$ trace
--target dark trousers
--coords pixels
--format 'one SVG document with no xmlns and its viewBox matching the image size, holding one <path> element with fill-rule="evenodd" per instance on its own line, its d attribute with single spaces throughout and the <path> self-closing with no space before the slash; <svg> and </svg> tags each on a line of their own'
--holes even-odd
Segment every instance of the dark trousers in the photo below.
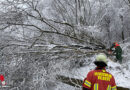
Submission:
<svg viewBox="0 0 130 90">
<path fill-rule="evenodd" d="M 121 52 L 117 52 L 116 54 L 116 58 L 121 64 L 122 62 L 122 53 Z"/>
</svg>

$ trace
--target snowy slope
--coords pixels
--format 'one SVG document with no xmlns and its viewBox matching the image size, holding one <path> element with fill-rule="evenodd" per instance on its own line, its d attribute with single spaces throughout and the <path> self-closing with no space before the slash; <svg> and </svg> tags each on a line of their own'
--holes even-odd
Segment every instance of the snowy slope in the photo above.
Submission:
<svg viewBox="0 0 130 90">
<path fill-rule="evenodd" d="M 112 74 L 115 78 L 115 79 L 117 86 L 128 88 L 130 88 L 130 71 L 127 67 L 126 63 L 120 64 L 118 62 L 114 62 L 109 59 L 108 60 L 108 67 L 105 69 Z M 61 75 L 62 73 L 62 75 L 70 77 L 79 79 L 83 80 L 86 76 L 89 71 L 94 69 L 95 67 L 94 63 L 93 62 L 95 59 L 95 55 L 91 58 L 92 62 L 92 63 L 88 65 L 87 65 L 84 67 L 79 68 L 77 69 L 73 69 L 73 70 L 69 72 L 70 71 L 66 72 L 68 71 L 62 71 Z M 74 88 L 70 90 L 75 90 Z M 68 88 L 64 89 L 67 90 L 67 89 Z M 58 90 L 60 90 L 59 88 Z"/>
</svg>

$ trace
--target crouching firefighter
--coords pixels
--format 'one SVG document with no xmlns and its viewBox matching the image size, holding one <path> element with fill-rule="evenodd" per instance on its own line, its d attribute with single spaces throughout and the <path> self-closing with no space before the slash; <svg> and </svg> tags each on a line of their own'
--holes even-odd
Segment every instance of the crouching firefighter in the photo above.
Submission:
<svg viewBox="0 0 130 90">
<path fill-rule="evenodd" d="M 114 77 L 110 73 L 106 71 L 105 67 L 107 66 L 107 56 L 105 54 L 101 53 L 99 55 L 98 54 L 94 63 L 97 67 L 96 66 L 95 70 L 90 71 L 87 75 L 87 76 L 84 80 L 82 87 L 82 90 L 117 90 L 117 89 Z"/>
<path fill-rule="evenodd" d="M 114 42 L 110 48 L 111 51 L 113 47 L 114 48 L 115 48 L 114 52 L 112 52 L 116 54 L 116 61 L 120 61 L 118 62 L 122 63 L 122 50 L 120 46 L 117 42 Z"/>
</svg>

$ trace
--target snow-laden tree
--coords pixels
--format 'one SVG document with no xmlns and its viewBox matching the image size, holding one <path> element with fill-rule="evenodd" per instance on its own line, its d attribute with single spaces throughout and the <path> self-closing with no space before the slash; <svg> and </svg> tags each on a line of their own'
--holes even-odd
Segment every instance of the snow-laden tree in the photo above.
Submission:
<svg viewBox="0 0 130 90">
<path fill-rule="evenodd" d="M 78 68 L 85 65 L 87 60 L 88 64 L 92 62 L 89 58 L 88 53 L 89 53 L 91 57 L 91 53 L 80 50 L 79 49 L 80 45 L 85 45 L 83 46 L 89 45 L 85 48 L 88 48 L 93 51 L 97 44 L 102 47 L 107 46 L 109 47 L 113 41 L 119 41 L 122 43 L 123 40 L 126 41 L 130 35 L 130 27 L 129 25 L 130 21 L 129 17 L 130 13 L 129 0 L 69 0 L 4 0 L 0 2 L 0 35 L 0 57 L 1 62 L 0 66 L 1 68 L 1 72 L 7 75 L 6 80 L 16 88 L 23 90 L 41 90 L 46 87 L 47 90 L 50 85 L 55 86 L 54 81 L 55 83 L 55 74 L 60 73 L 64 70 L 70 70 L 70 71 L 74 68 Z M 78 46 L 63 46 L 66 45 L 70 45 L 72 44 L 81 44 Z M 49 47 L 48 44 L 56 44 L 61 46 L 53 46 Z M 86 58 L 87 53 L 88 57 Z"/>
<path fill-rule="evenodd" d="M 100 38 L 99 37 L 98 44 L 106 45 L 110 46 L 110 44 L 114 41 L 120 41 L 124 40 L 129 37 L 129 27 L 125 24 L 129 23 L 128 19 L 124 18 L 129 16 L 129 1 L 123 0 L 116 1 L 116 0 L 113 1 L 109 0 L 96 0 L 98 1 L 90 0 L 70 0 L 72 1 L 66 0 L 51 0 L 47 1 L 39 0 L 8 0 L 6 1 L 1 1 L 1 14 L 2 18 L 1 19 L 2 23 L 1 24 L 1 29 L 5 29 L 8 27 L 13 27 L 13 30 L 16 30 L 18 26 L 19 28 L 23 30 L 21 33 L 23 36 L 23 38 L 30 39 L 32 43 L 31 47 L 36 43 L 42 41 L 43 43 L 43 41 L 47 43 L 62 43 L 66 44 L 75 43 L 75 41 L 81 42 L 88 43 L 87 41 L 91 41 L 91 42 L 96 43 L 98 37 L 93 37 L 89 34 L 90 35 L 86 34 L 88 30 L 80 30 L 83 29 L 78 27 L 86 27 L 93 26 L 97 28 L 99 32 L 101 32 L 105 33 L 104 37 Z M 94 41 L 89 40 L 92 39 L 92 37 Z M 81 36 L 85 36 L 86 37 L 81 37 Z M 30 36 L 27 35 L 30 34 Z"/>
<path fill-rule="evenodd" d="M 28 32 L 32 32 L 30 34 L 35 36 L 35 38 L 33 38 L 33 42 L 31 46 L 29 47 L 32 47 L 38 40 L 45 41 L 45 42 L 48 41 L 49 43 L 53 43 L 56 41 L 60 43 L 65 43 L 69 44 L 74 42 L 69 42 L 72 41 L 77 41 L 81 43 L 88 43 L 87 41 L 92 38 L 91 35 L 87 36 L 88 35 L 84 34 L 85 38 L 81 38 L 80 36 L 82 36 L 80 32 L 82 31 L 76 27 L 88 26 L 92 26 L 97 25 L 100 20 L 101 20 L 103 16 L 106 11 L 107 5 L 104 1 L 95 1 L 83 0 L 81 1 L 77 0 L 67 1 L 69 0 L 62 1 L 58 0 L 50 1 L 51 6 L 46 7 L 43 0 L 27 0 L 29 1 L 23 0 L 18 0 L 20 1 L 12 0 L 8 0 L 1 3 L 3 5 L 2 10 L 6 9 L 7 10 L 1 13 L 5 14 L 6 19 L 2 20 L 4 21 L 4 25 L 1 29 L 14 26 L 16 27 L 20 27 L 23 29 L 23 33 L 20 34 L 24 35 L 23 38 L 28 37 Z M 96 40 L 92 43 L 97 43 Z M 12 16 L 8 18 L 7 19 L 8 16 Z M 37 34 L 33 35 L 35 34 L 33 33 L 39 33 Z M 51 35 L 52 37 L 49 36 Z M 44 40 L 43 38 L 44 36 Z"/>
</svg>

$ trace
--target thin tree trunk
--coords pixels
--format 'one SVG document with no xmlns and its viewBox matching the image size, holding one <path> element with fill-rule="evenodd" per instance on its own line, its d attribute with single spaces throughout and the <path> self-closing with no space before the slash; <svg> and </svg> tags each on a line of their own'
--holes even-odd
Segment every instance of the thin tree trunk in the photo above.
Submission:
<svg viewBox="0 0 130 90">
<path fill-rule="evenodd" d="M 76 14 L 76 24 L 78 24 L 78 4 L 77 0 L 75 0 L 75 4 Z"/>
<path fill-rule="evenodd" d="M 124 16 L 120 15 L 121 22 L 122 26 L 121 24 L 122 34 L 122 40 L 124 44 L 125 37 L 124 36 L 123 23 L 123 17 Z"/>
</svg>

